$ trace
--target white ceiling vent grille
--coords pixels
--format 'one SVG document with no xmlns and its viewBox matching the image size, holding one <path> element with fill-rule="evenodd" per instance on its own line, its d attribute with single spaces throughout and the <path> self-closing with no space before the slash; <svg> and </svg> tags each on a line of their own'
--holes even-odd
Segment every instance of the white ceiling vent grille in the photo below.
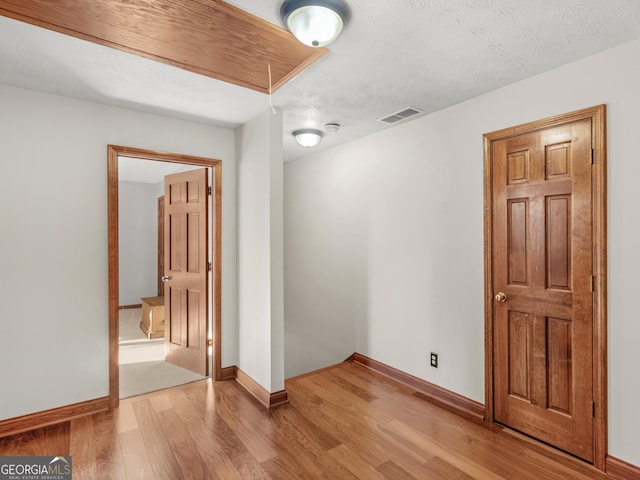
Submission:
<svg viewBox="0 0 640 480">
<path fill-rule="evenodd" d="M 408 119 L 416 116 L 424 112 L 414 107 L 407 107 L 400 111 L 379 119 L 379 121 L 388 124 L 394 124 Z"/>
</svg>

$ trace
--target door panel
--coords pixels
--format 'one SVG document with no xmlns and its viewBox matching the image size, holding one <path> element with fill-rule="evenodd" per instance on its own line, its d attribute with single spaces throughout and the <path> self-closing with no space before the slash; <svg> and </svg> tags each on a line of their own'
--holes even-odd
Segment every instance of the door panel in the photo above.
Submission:
<svg viewBox="0 0 640 480">
<path fill-rule="evenodd" d="M 165 247 L 165 276 L 170 277 L 165 283 L 165 304 L 166 316 L 165 327 L 166 361 L 203 375 L 208 375 L 208 364 L 207 285 L 208 281 L 207 268 L 207 221 L 208 209 L 207 186 L 207 169 L 199 169 L 166 176 L 165 181 Z"/>
<path fill-rule="evenodd" d="M 494 237 L 492 256 L 494 292 L 504 292 L 505 298 L 497 298 L 493 307 L 493 324 L 494 420 L 549 443 L 589 461 L 593 461 L 593 324 L 591 278 L 593 274 L 592 247 L 593 242 L 592 209 L 591 119 L 585 119 L 534 132 L 512 136 L 492 143 L 492 229 Z"/>
<path fill-rule="evenodd" d="M 157 261 L 157 281 L 158 285 L 157 290 L 157 296 L 162 297 L 164 296 L 164 283 L 161 278 L 164 274 L 164 196 L 159 196 L 157 204 L 157 215 L 158 229 L 157 242 L 158 246 Z"/>
</svg>

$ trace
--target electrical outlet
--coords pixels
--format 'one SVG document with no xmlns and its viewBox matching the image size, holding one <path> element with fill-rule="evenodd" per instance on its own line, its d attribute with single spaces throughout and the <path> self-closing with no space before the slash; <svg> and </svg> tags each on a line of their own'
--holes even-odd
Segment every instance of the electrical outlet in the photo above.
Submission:
<svg viewBox="0 0 640 480">
<path fill-rule="evenodd" d="M 436 353 L 431 352 L 430 355 L 430 366 L 436 368 L 438 368 L 438 354 Z"/>
</svg>

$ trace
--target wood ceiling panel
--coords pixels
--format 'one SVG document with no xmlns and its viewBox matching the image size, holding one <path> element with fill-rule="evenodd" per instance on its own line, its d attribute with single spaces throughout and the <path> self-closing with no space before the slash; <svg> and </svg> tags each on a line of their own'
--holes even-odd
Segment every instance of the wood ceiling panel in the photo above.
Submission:
<svg viewBox="0 0 640 480">
<path fill-rule="evenodd" d="M 271 65 L 272 91 L 276 90 L 328 51 L 309 47 L 297 41 L 288 31 L 219 0 L 3 0 L 0 4 L 0 14 L 4 16 L 166 63 L 220 80 L 267 93 L 269 89 L 268 65 Z"/>
</svg>

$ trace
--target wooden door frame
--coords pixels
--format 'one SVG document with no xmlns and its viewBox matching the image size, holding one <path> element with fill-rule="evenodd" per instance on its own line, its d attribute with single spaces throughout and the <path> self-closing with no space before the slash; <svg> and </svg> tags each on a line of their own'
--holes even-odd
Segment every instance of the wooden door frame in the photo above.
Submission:
<svg viewBox="0 0 640 480">
<path fill-rule="evenodd" d="M 210 242 L 213 266 L 211 287 L 212 301 L 211 311 L 212 319 L 213 345 L 212 365 L 210 369 L 212 378 L 216 380 L 222 379 L 221 354 L 221 243 L 222 160 L 184 155 L 113 145 L 108 145 L 108 223 L 109 319 L 109 404 L 112 409 L 119 405 L 119 326 L 118 322 L 119 296 L 118 205 L 118 157 L 123 156 L 144 160 L 151 160 L 208 167 L 212 169 L 212 204 L 210 221 L 212 230 Z"/>
<path fill-rule="evenodd" d="M 592 182 L 593 216 L 593 260 L 594 276 L 593 315 L 593 392 L 595 405 L 594 426 L 594 466 L 604 472 L 607 452 L 608 399 L 607 386 L 607 241 L 606 215 L 606 105 L 592 107 L 484 134 L 484 190 L 485 194 L 484 211 L 484 248 L 485 266 L 484 270 L 485 296 L 485 420 L 490 424 L 494 424 L 493 318 L 493 262 L 492 258 L 493 240 L 492 223 L 493 225 L 492 148 L 493 142 L 519 135 L 585 119 L 590 119 L 592 123 L 593 173 Z"/>
</svg>

